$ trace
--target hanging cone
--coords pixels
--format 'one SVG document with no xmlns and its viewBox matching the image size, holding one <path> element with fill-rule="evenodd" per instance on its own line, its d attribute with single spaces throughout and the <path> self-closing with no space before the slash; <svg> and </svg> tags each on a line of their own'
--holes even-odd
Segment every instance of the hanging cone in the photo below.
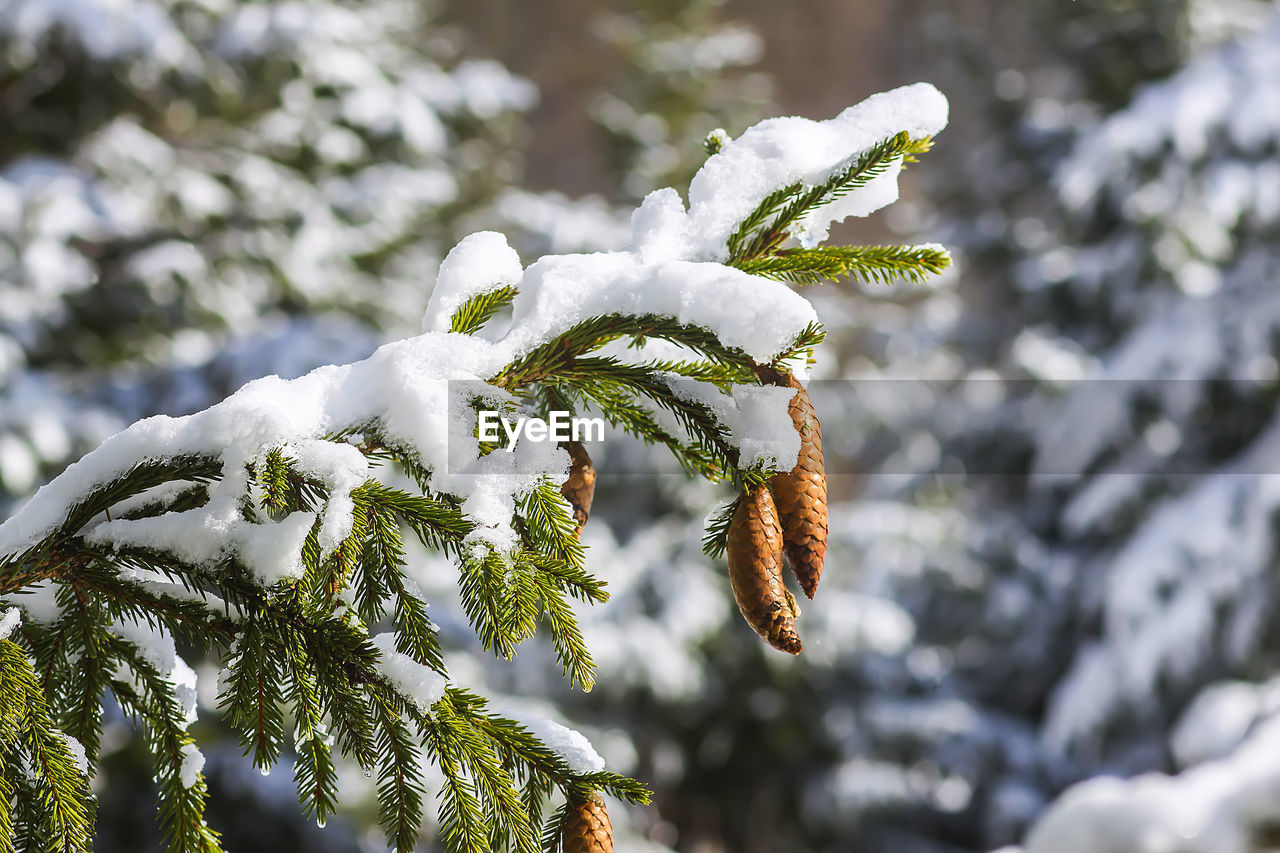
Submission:
<svg viewBox="0 0 1280 853">
<path fill-rule="evenodd" d="M 612 827 L 604 801 L 599 794 L 592 794 L 589 798 L 572 804 L 567 812 L 562 832 L 561 840 L 563 853 L 612 853 L 613 849 Z"/>
<path fill-rule="evenodd" d="M 579 536 L 589 517 L 597 477 L 591 460 L 585 448 L 579 441 L 569 441 L 565 446 L 571 456 L 572 464 L 568 477 L 560 490 L 573 509 L 573 516 L 578 526 Z"/>
<path fill-rule="evenodd" d="M 789 473 L 775 475 L 770 483 L 776 501 L 783 532 L 786 556 L 796 578 L 807 597 L 813 599 L 822 571 L 827 547 L 828 525 L 827 490 L 820 424 L 806 390 L 792 375 L 779 376 L 778 384 L 796 388 L 796 394 L 787 408 L 802 441 L 796 465 Z"/>
<path fill-rule="evenodd" d="M 801 650 L 801 641 L 796 631 L 795 618 L 799 613 L 782 579 L 782 555 L 783 537 L 776 508 L 768 487 L 758 486 L 741 499 L 734 513 L 728 535 L 727 550 L 730 581 L 739 611 L 750 626 L 773 647 L 781 651 L 797 655 Z"/>
</svg>

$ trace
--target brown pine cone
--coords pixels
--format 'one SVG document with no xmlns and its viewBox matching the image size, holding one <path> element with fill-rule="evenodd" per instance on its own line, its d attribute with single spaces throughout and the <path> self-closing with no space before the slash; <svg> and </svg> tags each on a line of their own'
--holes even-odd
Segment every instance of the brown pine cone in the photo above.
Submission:
<svg viewBox="0 0 1280 853">
<path fill-rule="evenodd" d="M 782 580 L 782 558 L 783 535 L 774 501 L 767 487 L 758 485 L 748 495 L 743 497 L 734 513 L 728 535 L 727 550 L 730 581 L 739 611 L 750 626 L 773 647 L 781 651 L 797 655 L 801 650 L 801 641 L 796 631 L 795 618 L 798 614 L 794 601 Z"/>
<path fill-rule="evenodd" d="M 563 853 L 612 853 L 613 849 L 612 827 L 604 801 L 599 794 L 592 794 L 589 798 L 572 804 L 567 813 L 562 832 L 561 840 Z"/>
<path fill-rule="evenodd" d="M 820 424 L 806 390 L 793 376 L 786 375 L 777 383 L 797 389 L 788 409 L 801 441 L 797 465 L 788 473 L 775 475 L 770 483 L 777 505 L 783 531 L 786 556 L 793 572 L 807 597 L 813 599 L 822 571 L 827 547 L 828 525 L 827 488 Z"/>
<path fill-rule="evenodd" d="M 579 441 L 569 441 L 565 446 L 571 456 L 572 464 L 568 477 L 560 490 L 573 509 L 573 516 L 578 526 L 579 536 L 588 519 L 592 503 L 597 476 L 589 456 L 585 448 Z"/>
</svg>

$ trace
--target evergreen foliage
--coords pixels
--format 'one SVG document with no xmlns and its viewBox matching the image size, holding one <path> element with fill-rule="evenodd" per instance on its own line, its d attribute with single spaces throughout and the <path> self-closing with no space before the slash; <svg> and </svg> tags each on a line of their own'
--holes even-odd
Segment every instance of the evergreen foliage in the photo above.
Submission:
<svg viewBox="0 0 1280 853">
<path fill-rule="evenodd" d="M 467 60 L 437 22 L 440 4 L 426 0 L 261 0 L 250 2 L 14 0 L 0 4 L 0 128 L 0 414 L 0 509 L 8 506 L 130 421 L 156 413 L 186 413 L 209 405 L 257 374 L 298 374 L 329 360 L 353 360 L 369 353 L 381 336 L 415 334 L 423 281 L 445 252 L 516 178 L 515 135 L 537 92 L 494 62 Z"/>
<path fill-rule="evenodd" d="M 93 806 L 86 783 L 98 756 L 106 690 L 145 733 L 159 788 L 159 820 L 174 852 L 220 850 L 217 833 L 206 825 L 203 760 L 187 727 L 194 718 L 194 697 L 172 652 L 175 637 L 217 656 L 225 673 L 218 705 L 254 766 L 266 771 L 292 750 L 300 805 L 322 822 L 338 808 L 336 754 L 377 776 L 380 821 L 390 844 L 401 851 L 414 849 L 429 794 L 437 797 L 441 843 L 450 853 L 555 849 L 566 810 L 547 808 L 557 794 L 574 803 L 601 791 L 636 804 L 649 796 L 638 782 L 610 772 L 577 769 L 523 725 L 490 709 L 484 698 L 450 684 L 439 637 L 420 592 L 406 571 L 406 534 L 454 559 L 465 614 L 483 646 L 506 659 L 545 622 L 567 680 L 589 690 L 595 675 L 572 604 L 606 602 L 605 584 L 589 572 L 575 522 L 558 484 L 544 479 L 516 495 L 513 548 L 499 549 L 481 539 L 459 496 L 434 488 L 434 471 L 375 420 L 337 425 L 323 438 L 331 445 L 355 449 L 384 473 L 341 495 L 281 445 L 245 462 L 243 472 L 203 452 L 146 458 L 85 490 L 61 510 L 61 521 L 21 551 L 0 558 L 0 593 L 15 594 L 52 581 L 60 616 L 47 624 L 30 618 L 0 643 L 0 762 L 0 825 L 21 849 L 88 850 Z M 729 430 L 712 407 L 672 388 L 672 378 L 695 378 L 714 385 L 765 383 L 793 359 L 806 359 L 823 338 L 821 327 L 809 326 L 767 366 L 722 341 L 714 330 L 653 314 L 608 313 L 587 318 L 532 348 L 490 377 L 487 384 L 533 410 L 595 411 L 649 443 L 664 445 L 694 475 L 751 488 L 775 472 L 742 462 Z M 801 283 L 839 274 L 919 279 L 945 266 L 945 254 L 932 250 L 786 248 L 790 225 L 928 145 L 904 133 L 883 140 L 818 186 L 795 185 L 767 197 L 734 233 L 724 252 L 728 265 Z M 237 512 L 254 526 L 315 518 L 300 545 L 301 575 L 264 584 L 233 548 L 215 566 L 185 556 L 180 547 L 103 546 L 88 534 L 101 519 L 157 519 L 202 507 L 244 472 Z M 517 295 L 506 285 L 471 298 L 452 315 L 452 330 L 474 335 Z M 602 346 L 619 341 L 669 341 L 688 357 L 633 364 L 600 353 Z M 350 498 L 350 529 L 335 547 L 322 547 L 323 519 L 339 498 Z M 439 790 L 429 792 L 423 762 L 434 763 L 443 777 Z M 711 551 L 723 551 L 723 519 L 711 525 Z M 684 435 L 673 434 L 653 413 L 673 415 Z M 72 755 L 82 747 L 89 770 L 81 770 Z"/>
</svg>

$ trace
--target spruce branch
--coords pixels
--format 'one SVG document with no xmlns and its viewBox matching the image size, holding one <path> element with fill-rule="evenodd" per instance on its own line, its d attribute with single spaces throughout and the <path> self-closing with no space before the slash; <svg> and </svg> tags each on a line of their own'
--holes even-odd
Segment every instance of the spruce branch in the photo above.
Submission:
<svg viewBox="0 0 1280 853">
<path fill-rule="evenodd" d="M 446 550 L 456 546 L 458 542 L 474 529 L 474 524 L 452 504 L 440 498 L 427 495 L 416 495 L 387 486 L 377 480 L 370 480 L 358 490 L 364 497 L 393 511 L 407 524 L 425 548 L 436 550 Z"/>
<path fill-rule="evenodd" d="M 172 851 L 218 851 L 218 836 L 204 824 L 205 785 L 178 683 L 137 636 L 180 641 L 216 656 L 226 669 L 218 707 L 256 767 L 266 770 L 292 747 L 299 806 L 322 823 L 338 809 L 338 761 L 344 758 L 377 775 L 379 823 L 398 852 L 415 848 L 428 794 L 438 799 L 440 842 L 447 853 L 555 849 L 567 811 L 556 800 L 580 804 L 600 791 L 639 804 L 649 796 L 638 782 L 607 771 L 582 774 L 526 727 L 490 710 L 485 698 L 448 684 L 445 646 L 418 584 L 414 542 L 453 561 L 463 610 L 481 644 L 499 658 L 512 658 L 521 643 L 545 629 L 569 684 L 590 690 L 596 676 L 576 607 L 608 601 L 607 585 L 591 572 L 579 527 L 550 465 L 497 497 L 461 484 L 438 450 L 445 437 L 423 405 L 453 373 L 447 367 L 420 386 L 416 372 L 452 358 L 451 346 L 480 359 L 463 372 L 509 406 L 539 412 L 588 410 L 647 443 L 664 446 L 690 474 L 756 493 L 776 472 L 742 454 L 718 397 L 750 384 L 787 384 L 794 361 L 811 357 L 825 335 L 816 321 L 760 351 L 723 329 L 684 322 L 656 307 L 577 316 L 553 333 L 514 339 L 501 359 L 485 360 L 496 341 L 467 339 L 516 299 L 516 285 L 500 285 L 465 299 L 451 318 L 451 337 L 416 339 L 387 347 L 368 362 L 406 371 L 405 388 L 368 394 L 360 387 L 324 385 L 359 399 L 317 402 L 314 421 L 287 411 L 275 433 L 269 417 L 224 451 L 217 442 L 238 432 L 225 421 L 165 445 L 91 470 L 115 472 L 82 482 L 73 500 L 44 507 L 32 534 L 0 558 L 0 596 L 52 583 L 58 614 L 45 624 L 31 619 L 0 645 L 0 849 L 88 850 L 93 802 L 67 737 L 80 741 L 92 768 L 101 749 L 103 693 L 108 689 L 141 730 L 156 767 L 160 821 Z M 784 247 L 786 240 L 816 212 L 927 150 L 930 141 L 899 133 L 861 152 L 814 186 L 794 183 L 769 192 L 729 235 L 727 265 L 760 278 L 802 285 L 842 278 L 920 281 L 946 267 L 946 253 L 930 247 Z M 704 548 L 712 557 L 724 554 L 737 500 L 709 520 Z M 676 345 L 673 357 L 648 358 L 642 350 L 655 341 Z M 736 275 L 767 298 L 786 288 Z M 429 791 L 423 761 L 437 765 L 443 782 Z M 706 139 L 712 159 L 729 143 L 722 132 Z M 498 444 L 467 443 L 484 464 Z M 406 351 L 422 359 L 408 364 L 384 356 Z"/>
<path fill-rule="evenodd" d="M 727 264 L 733 266 L 774 253 L 789 236 L 791 228 L 806 215 L 864 186 L 885 173 L 894 162 L 918 151 L 921 143 L 915 141 L 904 131 L 875 144 L 857 156 L 845 167 L 837 171 L 824 182 L 810 187 L 797 183 L 771 193 L 747 216 L 729 238 Z"/>
<path fill-rule="evenodd" d="M 545 820 L 542 836 L 542 846 L 545 853 L 560 853 L 563 847 L 562 840 L 564 826 L 567 819 L 571 804 L 567 799 Z"/>
<path fill-rule="evenodd" d="M 108 634 L 103 628 L 95 596 L 89 596 L 82 587 L 62 591 L 68 599 L 74 597 L 74 605 L 64 610 L 64 618 L 74 621 L 75 641 L 80 678 L 55 685 L 58 693 L 65 693 L 65 699 L 57 703 L 59 725 L 69 734 L 78 739 L 84 749 L 89 762 L 96 762 L 100 746 L 102 725 L 102 695 L 108 683 L 107 658 Z M 54 671 L 53 661 L 44 671 Z"/>
<path fill-rule="evenodd" d="M 669 359 L 648 361 L 639 366 L 654 375 L 673 374 L 688 379 L 710 384 L 726 393 L 732 385 L 754 382 L 754 371 L 748 368 L 741 368 L 703 360 L 677 360 Z"/>
<path fill-rule="evenodd" d="M 296 724 L 294 773 L 299 802 L 305 814 L 323 824 L 337 809 L 337 772 L 333 760 L 316 675 L 311 671 L 301 636 L 294 633 L 287 647 L 288 696 L 296 717 Z"/>
<path fill-rule="evenodd" d="M 571 509 L 556 484 L 543 481 L 522 496 L 518 508 L 528 539 L 534 548 L 570 569 L 582 570 L 585 565 L 585 550 L 577 538 L 577 525 L 573 518 Z"/>
<path fill-rule="evenodd" d="M 472 334 L 482 328 L 487 321 L 512 302 L 519 292 L 515 286 L 506 285 L 474 295 L 463 303 L 452 315 L 450 331 L 463 334 Z"/>
<path fill-rule="evenodd" d="M 271 768 L 278 759 L 285 737 L 285 725 L 282 706 L 283 698 L 284 673 L 280 665 L 279 638 L 262 619 L 247 620 L 234 648 L 235 656 L 229 669 L 225 690 L 219 698 L 219 706 L 223 708 L 231 725 L 240 732 L 241 742 L 246 754 L 252 753 L 254 766 L 260 770 Z"/>
<path fill-rule="evenodd" d="M 710 330 L 657 315 L 634 316 L 610 314 L 593 317 L 576 324 L 550 341 L 537 347 L 491 379 L 491 384 L 513 390 L 529 384 L 557 377 L 577 359 L 612 341 L 627 337 L 642 341 L 649 338 L 664 340 L 681 345 L 703 356 L 731 364 L 747 364 L 751 359 L 740 350 L 727 346 Z"/>
<path fill-rule="evenodd" d="M 773 191 L 764 197 L 754 210 L 741 221 L 728 240 L 729 264 L 736 266 L 736 262 L 754 254 L 750 247 L 754 246 L 758 240 L 762 243 L 769 241 L 763 236 L 773 229 L 766 227 L 772 218 L 775 224 L 774 228 L 783 229 L 788 223 L 781 223 L 778 217 L 786 205 L 799 197 L 803 190 L 803 185 L 797 182 Z"/>
<path fill-rule="evenodd" d="M 3 771 L 5 767 L 5 758 L 0 755 L 0 853 L 16 853 L 15 840 L 14 814 L 17 794 L 16 786 L 8 781 Z"/>
<path fill-rule="evenodd" d="M 171 684 L 132 642 L 110 636 L 108 643 L 114 655 L 126 665 L 131 677 L 127 679 L 113 678 L 111 688 L 122 710 L 143 725 L 149 749 L 155 762 L 155 774 L 160 787 L 158 808 L 161 827 L 167 837 L 170 853 L 222 853 L 217 834 L 204 821 L 204 808 L 207 789 L 201 772 L 187 773 L 185 766 L 187 755 L 196 746 L 186 729 L 185 714 Z"/>
<path fill-rule="evenodd" d="M 428 617 L 425 603 L 416 592 L 410 590 L 402 573 L 398 570 L 388 578 L 389 586 L 395 597 L 395 608 L 393 614 L 397 650 L 408 655 L 416 661 L 442 674 L 446 671 L 436 625 Z"/>
<path fill-rule="evenodd" d="M 718 507 L 707 519 L 702 542 L 703 553 L 711 559 L 721 559 L 725 554 L 730 527 L 741 496 Z"/>
<path fill-rule="evenodd" d="M 772 255 L 741 261 L 737 266 L 745 272 L 799 285 L 808 285 L 855 276 L 864 281 L 885 284 L 903 280 L 919 283 L 946 270 L 950 264 L 950 254 L 935 247 L 887 246 L 853 246 L 849 247 L 820 247 L 812 249 L 779 249 Z"/>
<path fill-rule="evenodd" d="M 609 424 L 648 444 L 662 444 L 690 475 L 717 481 L 724 476 L 725 468 L 722 461 L 709 456 L 700 446 L 687 444 L 682 438 L 673 434 L 657 421 L 653 409 L 639 401 L 622 389 L 594 383 L 588 383 L 564 390 L 575 394 L 597 407 Z"/>
<path fill-rule="evenodd" d="M 729 439 L 728 431 L 707 406 L 674 393 L 666 377 L 646 366 L 625 364 L 609 358 L 579 358 L 559 374 L 558 382 L 581 389 L 605 387 L 620 390 L 632 399 L 639 398 L 648 400 L 676 417 L 694 444 L 706 454 L 707 458 L 731 468 L 736 463 L 738 452 Z"/>
<path fill-rule="evenodd" d="M 425 785 L 419 763 L 420 750 L 400 708 L 392 698 L 384 694 L 375 696 L 372 704 L 377 731 L 376 745 L 380 760 L 378 784 L 379 822 L 397 850 L 406 853 L 414 849 L 422 820 Z"/>
<path fill-rule="evenodd" d="M 711 156 L 720 152 L 728 141 L 728 135 L 724 129 L 717 129 L 708 133 L 703 141 L 704 150 L 707 155 Z"/>
<path fill-rule="evenodd" d="M 25 551 L 0 559 L 0 595 L 7 595 L 59 575 L 70 561 L 62 550 L 67 541 L 98 516 L 104 516 L 114 504 L 162 484 L 175 481 L 210 482 L 221 473 L 221 463 L 216 458 L 197 454 L 189 454 L 171 458 L 140 462 L 122 474 L 94 488 L 67 509 L 61 523 L 48 535 Z"/>
<path fill-rule="evenodd" d="M 811 357 L 815 349 L 825 340 L 826 333 L 820 324 L 812 323 L 804 329 L 792 344 L 776 355 L 768 367 L 776 369 L 780 366 L 801 356 Z M 757 380 L 764 382 L 760 377 L 760 371 L 763 366 L 757 364 L 752 366 L 757 375 Z"/>
<path fill-rule="evenodd" d="M 19 821 L 26 824 L 30 839 L 39 839 L 42 848 L 77 853 L 91 850 L 93 803 L 88 791 L 88 780 L 77 768 L 65 739 L 55 727 L 46 700 L 42 683 L 23 649 L 10 639 L 0 639 L 0 695 L 5 697 L 0 712 L 0 752 L 10 757 L 5 765 L 7 779 L 28 774 L 30 789 L 23 785 L 27 808 L 20 809 Z M 27 774 L 12 765 L 18 762 L 25 763 Z"/>
</svg>

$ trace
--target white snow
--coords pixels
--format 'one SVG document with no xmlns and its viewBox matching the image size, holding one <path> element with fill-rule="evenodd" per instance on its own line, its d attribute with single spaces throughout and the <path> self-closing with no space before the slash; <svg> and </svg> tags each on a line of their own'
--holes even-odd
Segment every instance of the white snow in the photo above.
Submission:
<svg viewBox="0 0 1280 853">
<path fill-rule="evenodd" d="M 732 389 L 739 416 L 733 426 L 733 442 L 741 451 L 740 464 L 747 465 L 761 464 L 768 470 L 789 471 L 796 467 L 800 445 L 800 437 L 788 411 L 789 404 L 798 392 L 789 387 L 736 385 Z"/>
<path fill-rule="evenodd" d="M 584 735 L 553 720 L 527 714 L 507 708 L 497 709 L 497 713 L 518 723 L 526 728 L 546 746 L 562 758 L 574 773 L 583 774 L 603 771 L 606 765 L 603 759 Z"/>
<path fill-rule="evenodd" d="M 6 610 L 0 620 L 0 639 L 6 639 L 21 625 L 21 612 L 18 608 L 14 607 Z"/>
<path fill-rule="evenodd" d="M 173 639 L 167 632 L 153 627 L 145 622 L 137 622 L 130 620 L 112 622 L 110 630 L 118 636 L 136 646 L 141 657 L 155 667 L 166 678 L 175 669 L 177 658 L 176 651 Z"/>
<path fill-rule="evenodd" d="M 737 224 L 771 191 L 799 181 L 808 186 L 820 184 L 877 142 L 905 130 L 913 139 L 935 135 L 947 125 L 948 105 L 944 96 L 929 84 L 919 83 L 875 95 L 823 122 L 794 117 L 769 119 L 752 127 L 735 140 L 730 141 L 701 168 L 690 185 L 687 228 L 694 258 L 705 259 L 725 258 L 727 239 Z M 810 246 L 824 238 L 828 224 L 852 216 L 864 216 L 897 199 L 897 165 L 866 186 L 821 209 L 803 222 L 802 240 Z"/>
<path fill-rule="evenodd" d="M 89 777 L 90 767 L 86 751 L 82 743 L 72 735 L 59 731 L 58 734 L 63 740 L 80 775 Z"/>
<path fill-rule="evenodd" d="M 380 672 L 423 713 L 429 713 L 432 706 L 443 697 L 447 682 L 445 677 L 395 649 L 395 636 L 391 633 L 380 633 L 370 637 L 370 641 L 379 652 L 380 658 L 378 667 Z"/>
<path fill-rule="evenodd" d="M 515 285 L 519 282 L 523 269 L 518 255 L 509 245 L 504 235 L 490 231 L 480 231 L 467 236 L 450 251 L 442 263 L 422 323 L 423 332 L 449 332 L 452 315 L 468 299 L 501 286 Z"/>
<path fill-rule="evenodd" d="M 140 519 L 120 519 L 100 523 L 86 534 L 86 542 L 111 546 L 135 546 L 164 550 L 193 565 L 209 567 L 231 553 L 237 554 L 265 587 L 284 579 L 297 578 L 302 576 L 301 547 L 316 518 L 315 513 L 295 512 L 278 522 L 248 523 L 243 518 L 236 498 L 224 494 L 201 508 Z"/>
<path fill-rule="evenodd" d="M 1280 749 L 1280 718 L 1270 718 L 1227 758 L 1202 764 L 1179 775 L 1148 774 L 1129 780 L 1099 777 L 1081 783 L 1056 800 L 1028 836 L 1024 853 L 1168 853 L 1245 853 L 1261 849 L 1262 840 L 1251 838 L 1251 829 L 1274 823 L 1280 816 L 1280 770 L 1273 758 Z"/>
<path fill-rule="evenodd" d="M 547 256 L 526 268 L 515 303 L 512 326 L 503 342 L 516 354 L 522 354 L 587 317 L 605 314 L 654 314 L 710 329 L 728 346 L 739 348 L 757 360 L 768 361 L 787 347 L 804 328 L 818 320 L 807 300 L 786 286 L 768 282 L 720 264 L 667 259 L 645 264 L 644 257 L 626 253 L 600 253 L 591 255 Z M 639 246 L 652 237 L 645 232 L 636 236 Z"/>
<path fill-rule="evenodd" d="M 1280 691 L 1276 682 L 1263 685 L 1240 681 L 1228 681 L 1213 684 L 1201 691 L 1180 717 L 1170 736 L 1170 749 L 1179 767 L 1186 767 L 1223 757 L 1243 741 L 1256 721 L 1266 714 L 1276 712 Z"/>
<path fill-rule="evenodd" d="M 20 43 L 34 46 L 40 44 L 52 31 L 63 31 L 82 44 L 88 54 L 98 60 L 111 60 L 125 54 L 149 53 L 158 63 L 175 68 L 194 61 L 194 51 L 182 34 L 178 31 L 162 5 L 152 0 L 8 0 L 0 9 L 0 31 L 7 31 Z"/>
<path fill-rule="evenodd" d="M 313 477 L 325 483 L 330 493 L 321 516 L 318 540 L 322 556 L 328 556 L 351 532 L 353 507 L 351 492 L 370 477 L 370 466 L 366 457 L 353 445 L 320 440 L 304 440 L 291 443 L 285 447 L 285 455 L 294 460 L 296 469 L 304 475 Z"/>
<path fill-rule="evenodd" d="M 198 716 L 199 690 L 197 674 L 180 656 L 175 655 L 173 667 L 167 675 L 174 687 L 174 691 L 180 707 L 183 709 L 185 722 L 188 726 L 195 722 Z"/>
<path fill-rule="evenodd" d="M 113 516 L 121 516 L 154 504 L 165 506 L 169 505 L 180 495 L 193 487 L 194 483 L 190 481 L 177 480 L 163 483 L 132 496 L 113 505 L 112 510 Z"/>
<path fill-rule="evenodd" d="M 304 542 L 316 519 L 315 513 L 299 511 L 292 513 L 278 522 L 239 525 L 238 535 L 234 540 L 245 563 L 264 586 L 270 586 L 281 580 L 301 578 L 305 571 L 302 561 L 301 552 Z M 349 531 L 351 522 L 349 509 L 344 525 Z"/>
<path fill-rule="evenodd" d="M 796 466 L 800 446 L 800 438 L 788 411 L 788 405 L 797 392 L 789 387 L 738 384 L 731 386 L 729 394 L 724 393 L 714 386 L 672 374 L 667 382 L 671 390 L 678 398 L 706 406 L 729 431 L 732 444 L 740 449 L 740 464 L 745 467 L 760 465 L 766 470 L 789 471 Z M 659 425 L 677 437 L 685 435 L 685 431 L 677 418 L 665 410 L 650 406 Z M 653 352 L 646 349 L 640 352 L 644 357 L 671 355 L 659 347 Z"/>
<path fill-rule="evenodd" d="M 199 691 L 196 672 L 176 653 L 174 640 L 164 629 L 151 626 L 145 622 L 135 622 L 131 620 L 117 620 L 108 628 L 119 637 L 132 643 L 137 647 L 141 657 L 155 667 L 163 678 L 170 682 L 176 698 L 184 713 L 185 722 L 188 726 L 197 719 Z M 133 678 L 127 667 L 121 666 L 115 677 L 131 682 Z"/>
<path fill-rule="evenodd" d="M 182 762 L 180 768 L 180 781 L 185 788 L 193 788 L 199 780 L 200 774 L 205 765 L 205 755 L 193 744 L 184 744 L 182 748 Z"/>
<path fill-rule="evenodd" d="M 25 614 L 27 619 L 40 624 L 50 624 L 56 622 L 63 614 L 56 600 L 57 586 L 51 580 L 41 580 L 9 596 L 6 603 L 17 605 Z"/>
</svg>

